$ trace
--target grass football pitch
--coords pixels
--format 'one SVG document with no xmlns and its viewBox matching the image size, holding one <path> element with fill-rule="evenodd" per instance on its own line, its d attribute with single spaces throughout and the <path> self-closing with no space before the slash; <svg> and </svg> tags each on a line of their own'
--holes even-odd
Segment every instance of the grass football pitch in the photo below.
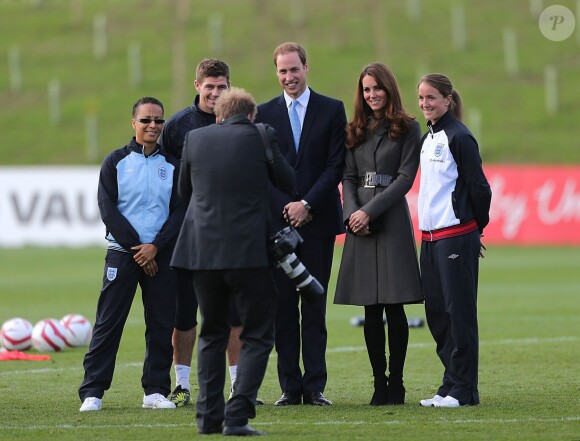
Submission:
<svg viewBox="0 0 580 441">
<path fill-rule="evenodd" d="M 265 379 L 259 394 L 266 404 L 257 409 L 257 418 L 251 422 L 256 428 L 268 432 L 270 440 L 371 440 L 388 439 L 411 440 L 580 440 L 580 249 L 571 247 L 491 247 L 481 262 L 479 295 L 480 361 L 479 385 L 481 405 L 456 409 L 421 408 L 417 402 L 434 394 L 441 378 L 442 369 L 428 328 L 412 328 L 405 372 L 407 397 L 405 406 L 373 407 L 368 405 L 372 392 L 372 376 L 361 329 L 350 325 L 350 318 L 362 314 L 362 308 L 332 305 L 333 285 L 330 290 L 328 310 L 328 383 L 325 393 L 335 404 L 331 407 L 293 406 L 289 408 L 276 408 L 272 404 L 280 395 L 276 372 L 276 354 L 272 354 Z M 139 290 L 121 342 L 112 388 L 105 394 L 102 412 L 79 413 L 80 404 L 76 391 L 83 375 L 82 361 L 86 348 L 68 349 L 51 355 L 51 361 L 18 361 L 0 362 L 0 440 L 137 440 L 179 440 L 199 437 L 195 423 L 195 405 L 170 411 L 142 409 L 141 369 L 144 352 L 144 328 Z M 93 322 L 100 287 L 104 249 L 0 249 L 0 322 L 20 316 L 34 323 L 45 317 L 59 318 L 71 312 L 83 314 Z M 425 317 L 422 304 L 407 307 L 408 317 Z M 342 249 L 337 245 L 333 284 Z M 194 396 L 197 388 L 196 377 L 192 375 Z"/>
</svg>

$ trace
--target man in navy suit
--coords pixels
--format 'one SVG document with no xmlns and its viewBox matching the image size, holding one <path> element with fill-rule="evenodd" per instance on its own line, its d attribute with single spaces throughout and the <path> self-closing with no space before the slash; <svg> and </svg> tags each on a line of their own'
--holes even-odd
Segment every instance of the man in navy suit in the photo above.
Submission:
<svg viewBox="0 0 580 441">
<path fill-rule="evenodd" d="M 276 322 L 276 349 L 278 356 L 278 372 L 282 395 L 275 405 L 279 406 L 300 404 L 327 405 L 333 404 L 323 394 L 327 380 L 326 359 L 327 332 L 325 322 L 327 289 L 331 271 L 333 252 L 336 235 L 344 232 L 341 203 L 338 188 L 344 166 L 346 116 L 343 102 L 319 94 L 307 87 L 306 79 L 308 71 L 305 49 L 298 43 L 282 43 L 274 52 L 274 62 L 279 82 L 285 93 L 259 106 L 257 120 L 275 127 L 279 138 L 279 149 L 296 173 L 296 193 L 291 196 L 271 186 L 270 191 L 270 202 L 275 229 L 279 230 L 290 224 L 297 228 L 304 240 L 295 253 L 308 270 L 324 287 L 324 295 L 313 303 L 301 302 L 295 286 L 280 269 L 275 274 L 279 295 Z M 300 358 L 301 348 L 304 373 L 300 370 Z"/>
</svg>

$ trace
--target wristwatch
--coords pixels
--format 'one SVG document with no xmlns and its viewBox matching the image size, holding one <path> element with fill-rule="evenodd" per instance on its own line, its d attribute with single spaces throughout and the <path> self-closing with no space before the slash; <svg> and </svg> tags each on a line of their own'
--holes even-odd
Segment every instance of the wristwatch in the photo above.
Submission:
<svg viewBox="0 0 580 441">
<path fill-rule="evenodd" d="M 305 200 L 301 200 L 302 204 L 303 204 L 305 209 L 308 211 L 312 210 L 311 209 L 311 207 L 309 203 Z"/>
</svg>

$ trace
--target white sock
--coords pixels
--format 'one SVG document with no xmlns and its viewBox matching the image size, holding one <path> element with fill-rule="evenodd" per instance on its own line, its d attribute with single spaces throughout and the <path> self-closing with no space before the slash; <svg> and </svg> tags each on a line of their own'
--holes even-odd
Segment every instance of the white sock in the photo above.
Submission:
<svg viewBox="0 0 580 441">
<path fill-rule="evenodd" d="M 190 385 L 189 380 L 191 368 L 190 366 L 182 365 L 175 365 L 174 367 L 176 375 L 176 384 L 184 389 L 190 390 Z"/>
<path fill-rule="evenodd" d="M 229 366 L 229 370 L 231 382 L 231 388 L 233 389 L 237 376 L 237 365 L 233 365 L 235 366 Z"/>
</svg>

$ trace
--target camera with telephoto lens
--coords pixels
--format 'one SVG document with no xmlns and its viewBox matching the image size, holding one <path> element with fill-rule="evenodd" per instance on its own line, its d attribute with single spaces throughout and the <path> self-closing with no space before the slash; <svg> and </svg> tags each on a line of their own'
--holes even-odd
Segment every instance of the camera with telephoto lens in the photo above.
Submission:
<svg viewBox="0 0 580 441">
<path fill-rule="evenodd" d="M 294 252 L 296 248 L 303 240 L 299 233 L 293 227 L 289 226 L 277 232 L 274 236 L 270 238 L 269 246 L 269 250 L 271 254 L 277 262 L 279 268 L 283 269 L 286 274 L 296 287 L 303 299 L 309 303 L 313 303 L 318 298 L 324 295 L 324 289 L 316 278 L 312 276 L 299 259 Z"/>
</svg>

